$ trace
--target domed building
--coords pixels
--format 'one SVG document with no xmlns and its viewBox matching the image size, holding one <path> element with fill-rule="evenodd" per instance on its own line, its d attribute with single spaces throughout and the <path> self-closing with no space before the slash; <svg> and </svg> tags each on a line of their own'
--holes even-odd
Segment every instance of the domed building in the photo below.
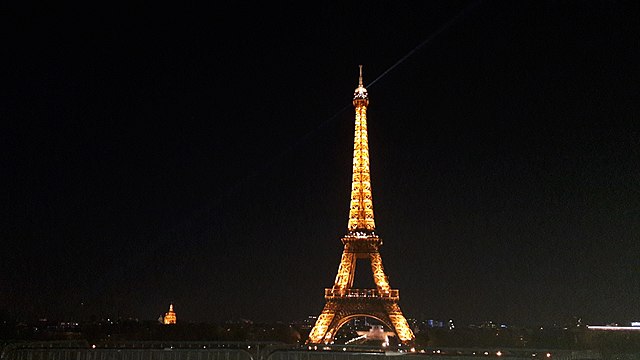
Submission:
<svg viewBox="0 0 640 360">
<path fill-rule="evenodd" d="M 163 324 L 167 325 L 168 324 L 175 324 L 176 322 L 176 314 L 174 311 L 174 309 L 173 304 L 170 304 L 169 311 L 166 313 L 165 314 L 163 318 Z"/>
</svg>

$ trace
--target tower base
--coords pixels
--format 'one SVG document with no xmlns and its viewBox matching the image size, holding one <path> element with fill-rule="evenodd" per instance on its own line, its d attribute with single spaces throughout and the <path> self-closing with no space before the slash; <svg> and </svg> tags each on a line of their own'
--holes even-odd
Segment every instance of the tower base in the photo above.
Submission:
<svg viewBox="0 0 640 360">
<path fill-rule="evenodd" d="M 385 294 L 380 294 L 376 289 L 350 289 L 346 292 L 336 294 L 333 289 L 326 289 L 325 296 L 327 301 L 323 310 L 310 333 L 307 344 L 325 344 L 332 343 L 334 336 L 341 327 L 352 319 L 365 316 L 373 318 L 383 323 L 385 327 L 393 331 L 397 334 L 399 342 L 406 345 L 412 345 L 415 337 L 398 305 L 398 290 L 393 290 Z"/>
</svg>

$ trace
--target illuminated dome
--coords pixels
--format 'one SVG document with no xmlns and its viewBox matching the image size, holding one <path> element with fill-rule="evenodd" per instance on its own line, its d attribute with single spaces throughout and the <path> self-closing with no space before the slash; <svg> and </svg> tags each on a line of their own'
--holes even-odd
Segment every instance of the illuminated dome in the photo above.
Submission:
<svg viewBox="0 0 640 360">
<path fill-rule="evenodd" d="M 169 310 L 165 315 L 163 319 L 163 323 L 166 324 L 175 324 L 177 319 L 176 317 L 176 313 L 174 311 L 173 304 L 170 304 Z"/>
</svg>

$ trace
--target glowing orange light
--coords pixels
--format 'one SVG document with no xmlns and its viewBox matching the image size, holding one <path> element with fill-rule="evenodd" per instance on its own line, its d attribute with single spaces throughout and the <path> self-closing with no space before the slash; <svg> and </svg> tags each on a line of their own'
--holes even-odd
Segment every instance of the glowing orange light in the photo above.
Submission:
<svg viewBox="0 0 640 360">
<path fill-rule="evenodd" d="M 353 316 L 367 314 L 379 319 L 394 330 L 401 342 L 408 345 L 414 341 L 415 337 L 397 302 L 399 299 L 398 290 L 392 289 L 386 276 L 379 251 L 382 241 L 374 232 L 375 228 L 372 195 L 366 113 L 369 102 L 368 93 L 362 82 L 362 66 L 360 66 L 359 84 L 354 93 L 353 102 L 355 109 L 355 122 L 352 181 L 349 213 L 348 232 L 342 239 L 344 249 L 333 287 L 325 290 L 326 305 L 309 334 L 308 344 L 333 343 L 333 335 Z M 369 259 L 374 280 L 376 289 L 353 289 L 353 284 L 357 259 Z"/>
<path fill-rule="evenodd" d="M 169 311 L 166 313 L 165 314 L 163 318 L 163 324 L 176 324 L 176 319 L 177 321 L 176 314 L 174 311 L 173 304 L 170 304 Z"/>
</svg>

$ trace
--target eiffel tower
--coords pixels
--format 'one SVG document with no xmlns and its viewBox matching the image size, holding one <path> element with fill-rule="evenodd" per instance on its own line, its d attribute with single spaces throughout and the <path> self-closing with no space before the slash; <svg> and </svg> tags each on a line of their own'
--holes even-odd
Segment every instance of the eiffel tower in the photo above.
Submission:
<svg viewBox="0 0 640 360">
<path fill-rule="evenodd" d="M 326 303 L 309 336 L 307 344 L 332 343 L 336 332 L 345 324 L 356 317 L 369 316 L 382 322 L 386 328 L 393 330 L 402 344 L 413 344 L 414 335 L 399 307 L 399 291 L 390 287 L 387 276 L 385 275 L 379 248 L 383 242 L 375 233 L 375 226 L 370 175 L 366 112 L 369 102 L 368 93 L 362 82 L 362 65 L 360 65 L 359 85 L 355 90 L 353 101 L 355 109 L 355 132 L 351 199 L 347 234 L 341 238 L 344 249 L 333 288 L 325 288 Z M 353 285 L 357 259 L 369 259 L 376 289 L 353 289 Z"/>
</svg>

